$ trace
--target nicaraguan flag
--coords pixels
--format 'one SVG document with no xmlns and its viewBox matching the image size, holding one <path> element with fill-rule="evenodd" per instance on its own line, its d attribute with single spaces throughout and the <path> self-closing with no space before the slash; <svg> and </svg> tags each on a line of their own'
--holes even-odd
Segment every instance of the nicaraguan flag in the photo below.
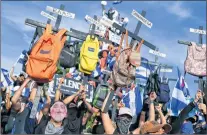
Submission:
<svg viewBox="0 0 207 135">
<path fill-rule="evenodd" d="M 9 77 L 9 73 L 8 70 L 1 68 L 1 80 L 0 87 L 2 87 L 0 88 L 9 86 L 13 83 L 12 82 Z"/>
<path fill-rule="evenodd" d="M 172 93 L 172 96 L 170 104 L 170 107 L 172 114 L 170 115 L 174 116 L 178 116 L 181 110 L 185 108 L 184 107 L 188 105 L 190 101 L 189 99 L 190 95 L 187 84 L 184 79 L 184 78 L 181 74 L 179 69 L 177 67 L 178 73 L 178 79 Z"/>
<path fill-rule="evenodd" d="M 118 4 L 122 3 L 122 0 L 116 0 L 118 1 L 113 1 L 113 4 Z"/>
<path fill-rule="evenodd" d="M 17 64 L 18 63 L 23 64 L 24 62 L 24 58 L 27 54 L 27 51 L 25 50 L 24 49 L 19 57 Z"/>
<path fill-rule="evenodd" d="M 143 97 L 144 91 L 142 90 L 137 86 L 137 87 L 134 88 L 136 89 L 131 90 L 123 96 L 122 101 L 125 106 L 126 107 L 130 108 L 132 112 L 133 116 L 136 119 L 138 115 L 141 111 L 143 106 Z"/>
<path fill-rule="evenodd" d="M 144 63 L 142 62 L 144 61 L 148 62 L 148 59 L 142 57 L 141 60 L 141 64 L 136 70 L 136 75 L 135 73 L 136 80 L 140 81 L 138 83 L 145 86 L 145 85 L 150 74 L 150 73 L 154 71 L 156 67 L 155 65 L 152 65 Z"/>
</svg>

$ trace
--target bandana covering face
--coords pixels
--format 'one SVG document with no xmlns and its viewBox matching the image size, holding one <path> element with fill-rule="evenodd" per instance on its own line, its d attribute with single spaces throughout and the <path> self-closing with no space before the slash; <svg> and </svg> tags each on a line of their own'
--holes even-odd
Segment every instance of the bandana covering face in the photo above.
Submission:
<svg viewBox="0 0 207 135">
<path fill-rule="evenodd" d="M 66 117 L 67 113 L 67 109 L 64 103 L 60 102 L 58 102 L 54 103 L 54 104 L 51 108 L 50 115 L 51 113 L 52 120 L 53 118 L 56 122 L 60 122 Z"/>
<path fill-rule="evenodd" d="M 132 120 L 126 117 L 121 117 L 117 119 L 117 125 L 118 129 L 121 134 L 128 134 L 129 126 L 130 128 L 131 122 Z"/>
</svg>

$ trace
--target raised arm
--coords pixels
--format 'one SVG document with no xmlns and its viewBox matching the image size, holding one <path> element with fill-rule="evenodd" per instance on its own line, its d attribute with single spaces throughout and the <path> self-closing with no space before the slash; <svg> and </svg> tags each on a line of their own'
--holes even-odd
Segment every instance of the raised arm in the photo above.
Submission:
<svg viewBox="0 0 207 135">
<path fill-rule="evenodd" d="M 106 134 L 113 134 L 115 130 L 115 128 L 114 128 L 111 120 L 108 114 L 109 113 L 103 113 L 103 111 L 101 115 L 104 128 Z"/>
<path fill-rule="evenodd" d="M 55 94 L 55 102 L 60 100 L 61 98 L 62 93 L 61 93 L 60 89 L 64 81 L 64 77 L 63 79 L 62 77 L 59 83 L 58 87 Z"/>
<path fill-rule="evenodd" d="M 155 119 L 155 112 L 154 105 L 154 101 L 157 97 L 156 93 L 155 92 L 151 92 L 149 97 L 150 101 L 149 106 L 149 119 L 147 120 L 152 121 L 156 120 Z"/>
<path fill-rule="evenodd" d="M 11 91 L 9 86 L 7 87 L 6 96 L 6 106 L 7 112 L 11 107 L 11 101 L 10 103 Z"/>
<path fill-rule="evenodd" d="M 65 104 L 69 104 L 75 97 L 84 91 L 85 91 L 85 86 L 81 85 L 80 88 L 81 89 L 74 94 L 70 96 L 63 100 L 63 101 Z"/>
<path fill-rule="evenodd" d="M 13 76 L 14 71 L 14 67 L 13 66 L 10 72 L 10 78 L 14 81 L 18 80 Z"/>
<path fill-rule="evenodd" d="M 32 79 L 28 77 L 20 87 L 15 93 L 14 96 L 13 95 L 11 102 L 12 100 L 12 104 L 16 104 L 17 101 L 20 97 L 22 93 L 22 92 L 27 84 L 27 83 Z"/>
<path fill-rule="evenodd" d="M 166 124 L 166 120 L 165 116 L 164 116 L 160 106 L 155 106 L 155 107 L 159 114 L 161 119 L 161 123 L 164 124 Z"/>
</svg>

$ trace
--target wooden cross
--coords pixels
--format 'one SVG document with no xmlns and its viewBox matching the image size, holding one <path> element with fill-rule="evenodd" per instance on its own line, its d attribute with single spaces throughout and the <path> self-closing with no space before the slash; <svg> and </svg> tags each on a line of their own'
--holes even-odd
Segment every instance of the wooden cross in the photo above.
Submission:
<svg viewBox="0 0 207 135">
<path fill-rule="evenodd" d="M 204 89 L 204 82 L 203 77 L 197 77 L 199 78 L 198 83 L 198 88 L 203 91 Z M 178 40 L 178 43 L 181 44 L 190 46 L 192 44 L 190 42 L 186 41 L 184 41 Z M 198 46 L 202 46 L 203 41 L 202 40 L 202 34 L 199 34 L 199 43 L 197 43 Z M 203 26 L 199 26 L 199 30 L 203 30 Z M 206 92 L 205 94 L 207 94 Z"/>
</svg>

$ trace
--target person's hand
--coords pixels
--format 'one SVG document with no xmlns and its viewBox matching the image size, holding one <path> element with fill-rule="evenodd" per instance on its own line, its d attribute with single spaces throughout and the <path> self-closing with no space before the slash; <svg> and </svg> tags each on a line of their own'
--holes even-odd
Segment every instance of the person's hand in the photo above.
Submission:
<svg viewBox="0 0 207 135">
<path fill-rule="evenodd" d="M 62 77 L 59 82 L 58 88 L 59 90 L 61 86 L 64 82 L 64 77 Z"/>
<path fill-rule="evenodd" d="M 198 107 L 205 115 L 206 113 L 206 109 L 207 111 L 206 105 L 202 103 L 200 103 L 199 102 Z"/>
<path fill-rule="evenodd" d="M 59 84 L 63 84 L 64 80 L 64 78 L 63 76 L 60 80 Z"/>
<path fill-rule="evenodd" d="M 204 93 L 200 90 L 198 90 L 195 96 L 194 102 L 195 100 L 196 104 L 198 102 L 200 98 L 202 98 L 203 95 L 201 94 Z"/>
<path fill-rule="evenodd" d="M 157 98 L 157 96 L 155 92 L 151 92 L 149 98 L 152 102 L 153 101 Z"/>
<path fill-rule="evenodd" d="M 158 112 L 162 112 L 161 107 L 162 106 L 155 106 L 155 108 Z"/>
<path fill-rule="evenodd" d="M 79 91 L 78 92 L 79 94 L 85 91 L 85 86 L 83 85 L 81 85 Z"/>
<path fill-rule="evenodd" d="M 72 78 L 74 76 L 70 73 L 68 73 L 64 76 L 67 78 Z"/>
</svg>

